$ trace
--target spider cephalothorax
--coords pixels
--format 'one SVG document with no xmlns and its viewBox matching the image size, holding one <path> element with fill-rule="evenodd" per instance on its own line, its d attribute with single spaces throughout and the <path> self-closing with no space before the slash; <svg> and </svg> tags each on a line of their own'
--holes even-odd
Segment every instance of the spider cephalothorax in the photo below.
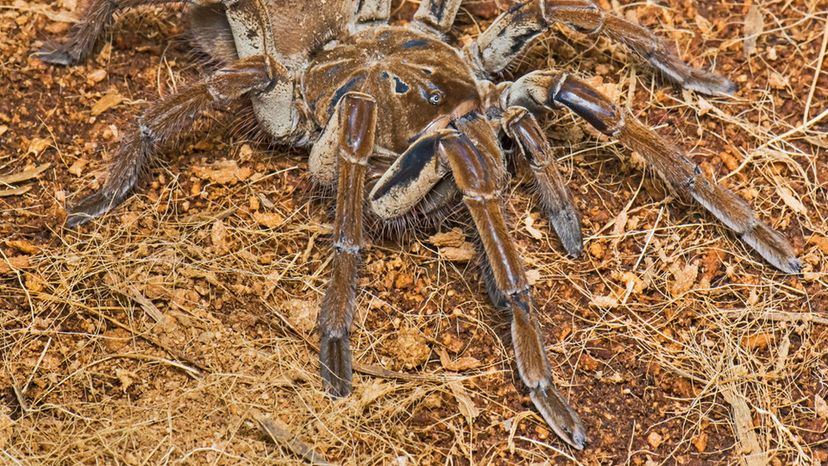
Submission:
<svg viewBox="0 0 828 466">
<path fill-rule="evenodd" d="M 203 80 L 149 108 L 115 153 L 106 185 L 71 208 L 69 226 L 79 225 L 113 208 L 129 194 L 149 161 L 161 147 L 173 144 L 199 111 L 237 101 L 250 101 L 260 127 L 278 143 L 310 146 L 309 168 L 315 182 L 336 191 L 331 281 L 321 305 L 319 321 L 321 370 L 328 392 L 342 397 L 351 391 L 351 358 L 349 339 L 363 235 L 363 213 L 370 213 L 379 223 L 420 216 L 439 215 L 441 206 L 464 205 L 480 237 L 494 301 L 512 311 L 511 334 L 517 367 L 536 407 L 559 436 L 575 448 L 583 448 L 587 438 L 581 421 L 554 387 L 528 280 L 508 229 L 501 206 L 508 156 L 524 156 L 532 170 L 541 200 L 566 252 L 577 257 L 582 248 L 579 218 L 536 117 L 564 106 L 600 131 L 638 152 L 679 195 L 697 201 L 778 269 L 797 274 L 800 264 L 786 238 L 757 219 L 744 201 L 706 176 L 680 149 L 628 115 L 587 84 L 567 74 L 551 70 L 531 72 L 513 82 L 495 82 L 495 77 L 554 22 L 563 22 L 585 32 L 606 35 L 623 43 L 678 85 L 708 94 L 730 94 L 736 89 L 728 79 L 685 65 L 671 48 L 645 29 L 604 12 L 590 0 L 534 0 L 523 2 L 498 17 L 475 41 L 460 49 L 446 39 L 462 0 L 422 0 L 412 23 L 405 27 L 387 26 L 391 0 L 201 0 L 191 11 L 195 41 L 222 66 Z M 67 43 L 39 53 L 47 63 L 72 64 L 88 56 L 108 19 L 119 8 L 176 0 L 91 0 L 85 16 L 73 29 Z M 517 149 L 508 154 L 499 146 L 502 136 L 513 140 Z"/>
</svg>

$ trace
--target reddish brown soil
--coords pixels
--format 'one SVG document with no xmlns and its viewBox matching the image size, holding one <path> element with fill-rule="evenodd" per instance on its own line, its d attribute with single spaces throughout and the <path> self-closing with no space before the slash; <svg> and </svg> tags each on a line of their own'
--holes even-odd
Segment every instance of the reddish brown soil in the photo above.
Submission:
<svg viewBox="0 0 828 466">
<path fill-rule="evenodd" d="M 578 260 L 567 259 L 521 175 L 514 179 L 509 207 L 514 235 L 532 274 L 556 381 L 584 419 L 592 441 L 583 453 L 566 449 L 536 414 L 513 369 L 505 317 L 491 309 L 475 265 L 448 261 L 427 230 L 398 241 L 374 240 L 366 255 L 353 343 L 359 363 L 424 378 L 416 381 L 358 375 L 353 397 L 335 402 L 324 397 L 316 366 L 314 315 L 328 276 L 330 201 L 309 195 L 304 151 L 270 148 L 246 137 L 225 114 L 214 112 L 152 172 L 149 184 L 117 210 L 77 232 L 62 230 L 66 207 L 103 179 L 104 161 L 147 104 L 197 78 L 202 70 L 186 41 L 181 12 L 123 13 L 100 53 L 85 65 L 61 69 L 39 63 L 30 53 L 66 32 L 70 2 L 2 1 L 0 12 L 0 177 L 46 166 L 38 177 L 0 187 L 0 356 L 0 462 L 11 464 L 280 464 L 300 460 L 266 437 L 255 421 L 260 415 L 276 419 L 293 435 L 333 461 L 351 464 L 565 464 L 731 464 L 763 454 L 772 464 L 828 464 L 828 411 L 819 402 L 828 397 L 828 242 L 826 186 L 828 179 L 828 117 L 803 127 L 805 107 L 812 93 L 807 121 L 828 110 L 828 63 L 815 81 L 828 15 L 826 1 L 761 2 L 765 26 L 752 56 L 744 55 L 743 25 L 751 5 L 707 1 L 602 6 L 633 17 L 676 43 L 689 62 L 730 76 L 742 87 L 735 99 L 704 98 L 672 88 L 614 44 L 561 30 L 537 45 L 511 73 L 552 65 L 589 77 L 639 117 L 692 152 L 705 170 L 723 180 L 791 239 L 804 263 L 803 276 L 780 275 L 698 207 L 666 199 L 664 185 L 639 171 L 635 157 L 595 135 L 563 111 L 547 123 L 583 217 L 587 253 Z M 463 40 L 476 35 L 494 9 L 492 2 L 468 2 L 475 19 L 463 12 L 456 32 Z M 762 448 L 757 453 L 744 445 L 751 432 Z M 450 384 L 440 377 L 458 372 L 465 378 Z M 407 3 L 395 13 L 404 19 L 411 8 Z"/>
</svg>

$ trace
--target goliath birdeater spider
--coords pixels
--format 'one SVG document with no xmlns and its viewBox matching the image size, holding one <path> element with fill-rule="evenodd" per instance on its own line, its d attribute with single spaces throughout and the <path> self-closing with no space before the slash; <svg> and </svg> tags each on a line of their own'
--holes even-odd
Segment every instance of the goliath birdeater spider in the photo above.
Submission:
<svg viewBox="0 0 828 466">
<path fill-rule="evenodd" d="M 798 273 L 801 267 L 791 245 L 782 235 L 757 219 L 747 203 L 709 177 L 678 147 L 626 113 L 586 83 L 560 70 L 533 71 L 512 82 L 495 82 L 495 77 L 556 21 L 588 34 L 603 34 L 622 43 L 676 84 L 705 94 L 732 94 L 736 88 L 728 79 L 686 65 L 671 46 L 646 29 L 603 11 L 591 0 L 536 0 L 523 2 L 501 15 L 470 44 L 460 49 L 448 35 L 462 0 L 422 0 L 412 22 L 405 27 L 388 26 L 390 0 L 189 0 L 195 43 L 221 65 L 219 69 L 194 85 L 149 107 L 122 141 L 110 165 L 109 176 L 101 190 L 81 200 L 70 211 L 68 225 L 73 228 L 108 211 L 128 197 L 151 159 L 163 148 L 174 145 L 201 111 L 239 101 L 250 101 L 260 127 L 278 143 L 311 147 L 308 164 L 314 182 L 336 190 L 332 274 L 319 314 L 321 372 L 328 392 L 338 397 L 351 393 L 352 366 L 349 339 L 363 239 L 363 213 L 382 222 L 439 215 L 450 205 L 466 205 L 482 244 L 494 300 L 512 311 L 511 335 L 518 371 L 537 409 L 555 432 L 571 446 L 581 449 L 588 440 L 581 419 L 555 389 L 525 271 L 508 229 L 501 203 L 507 176 L 506 156 L 523 155 L 531 168 L 542 203 L 565 250 L 574 257 L 582 252 L 581 222 L 537 118 L 565 106 L 601 132 L 639 153 L 678 195 L 694 199 L 782 272 Z M 115 10 L 149 4 L 177 3 L 173 0 L 91 0 L 80 22 L 73 27 L 66 42 L 38 52 L 42 61 L 67 66 L 87 59 Z M 507 137 L 515 143 L 513 154 L 502 150 L 499 137 Z"/>
</svg>

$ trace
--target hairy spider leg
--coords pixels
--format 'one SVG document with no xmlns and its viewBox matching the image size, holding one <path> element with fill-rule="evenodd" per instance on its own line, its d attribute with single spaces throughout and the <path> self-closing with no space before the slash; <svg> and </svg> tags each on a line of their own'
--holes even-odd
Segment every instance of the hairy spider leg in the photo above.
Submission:
<svg viewBox="0 0 828 466">
<path fill-rule="evenodd" d="M 425 26 L 422 29 L 445 33 L 450 30 L 454 22 L 460 7 L 462 0 L 422 0 L 418 9 L 414 16 L 415 25 L 420 26 Z"/>
<path fill-rule="evenodd" d="M 559 436 L 576 449 L 583 449 L 587 441 L 584 427 L 579 417 L 563 398 L 554 385 L 528 281 L 518 252 L 510 235 L 502 210 L 498 186 L 498 154 L 488 154 L 484 146 L 477 147 L 464 133 L 458 132 L 441 138 L 438 145 L 441 158 L 449 167 L 480 237 L 488 264 L 491 269 L 497 292 L 512 313 L 511 335 L 518 371 L 524 384 L 528 387 L 531 399 L 548 424 Z"/>
<path fill-rule="evenodd" d="M 351 0 L 354 2 L 355 10 L 353 22 L 359 28 L 374 26 L 378 24 L 386 24 L 390 18 L 391 10 L 391 0 Z"/>
<path fill-rule="evenodd" d="M 516 142 L 521 152 L 529 163 L 542 204 L 550 219 L 552 225 L 564 248 L 571 257 L 581 256 L 583 245 L 580 219 L 570 192 L 559 170 L 550 144 L 533 114 L 523 107 L 509 107 L 501 119 L 504 132 Z"/>
<path fill-rule="evenodd" d="M 121 203 L 137 184 L 152 158 L 156 156 L 160 149 L 177 141 L 192 127 L 197 115 L 213 107 L 224 107 L 249 95 L 264 92 L 280 80 L 289 79 L 287 70 L 268 56 L 254 56 L 240 60 L 217 71 L 205 79 L 152 105 L 140 117 L 136 128 L 123 137 L 110 163 L 108 177 L 100 190 L 84 198 L 71 208 L 67 222 L 70 229 L 101 215 Z"/>
<path fill-rule="evenodd" d="M 537 71 L 524 76 L 513 84 L 508 96 L 508 105 L 521 105 L 533 110 L 549 110 L 559 104 L 567 107 L 604 134 L 616 138 L 628 148 L 639 153 L 659 176 L 680 195 L 694 199 L 719 220 L 736 233 L 771 264 L 786 273 L 796 274 L 800 272 L 800 262 L 788 240 L 778 232 L 756 218 L 752 209 L 747 203 L 731 191 L 704 175 L 699 166 L 687 157 L 683 150 L 627 114 L 599 92 L 584 82 L 566 74 L 553 71 Z"/>
<path fill-rule="evenodd" d="M 320 332 L 320 370 L 328 392 L 334 396 L 345 396 L 351 393 L 352 367 L 349 334 L 354 312 L 357 280 L 363 242 L 363 216 L 365 183 L 369 159 L 375 148 L 377 113 L 376 103 L 373 98 L 365 94 L 352 92 L 344 95 L 337 105 L 337 112 L 331 119 L 338 119 L 337 169 L 338 181 L 333 239 L 334 256 L 332 261 L 333 271 L 320 309 L 318 321 Z"/>
<path fill-rule="evenodd" d="M 663 73 L 669 80 L 685 88 L 708 94 L 732 94 L 738 89 L 735 84 L 722 76 L 692 67 L 683 62 L 672 45 L 661 39 L 648 29 L 606 12 L 591 0 L 533 0 L 519 4 L 501 15 L 477 39 L 466 48 L 466 53 L 472 63 L 482 72 L 491 74 L 502 71 L 540 35 L 556 22 L 562 22 L 577 30 L 592 34 L 602 34 L 622 43 Z"/>
<path fill-rule="evenodd" d="M 81 63 L 87 59 L 95 48 L 97 42 L 106 27 L 111 21 L 113 15 L 116 11 L 139 6 L 178 3 L 192 3 L 192 0 L 92 0 L 80 17 L 78 22 L 74 24 L 69 33 L 66 41 L 60 44 L 48 44 L 35 54 L 41 60 L 48 63 L 67 66 Z"/>
</svg>

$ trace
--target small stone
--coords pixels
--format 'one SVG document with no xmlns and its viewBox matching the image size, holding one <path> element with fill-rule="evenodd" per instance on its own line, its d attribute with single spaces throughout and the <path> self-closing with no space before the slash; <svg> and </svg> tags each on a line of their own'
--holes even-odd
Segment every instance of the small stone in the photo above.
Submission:
<svg viewBox="0 0 828 466">
<path fill-rule="evenodd" d="M 648 443 L 652 448 L 657 449 L 663 442 L 663 437 L 658 433 L 654 431 L 648 435 L 647 440 Z"/>
</svg>

